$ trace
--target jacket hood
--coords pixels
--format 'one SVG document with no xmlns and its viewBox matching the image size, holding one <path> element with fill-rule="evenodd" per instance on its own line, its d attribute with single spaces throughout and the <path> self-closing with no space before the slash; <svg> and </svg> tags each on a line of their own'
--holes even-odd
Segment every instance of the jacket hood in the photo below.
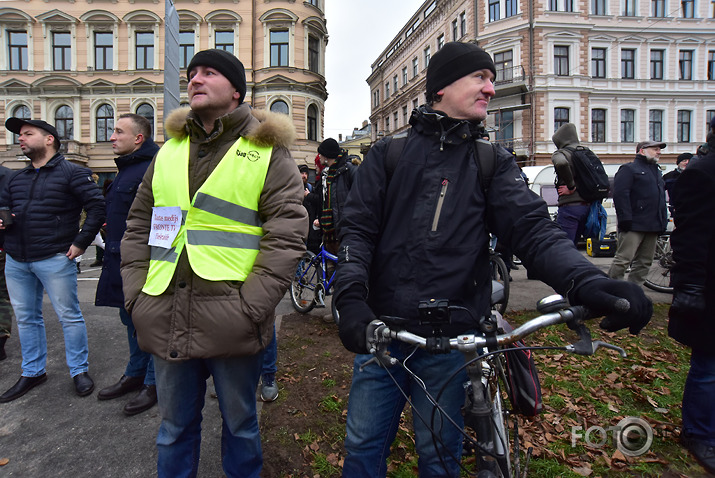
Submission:
<svg viewBox="0 0 715 478">
<path fill-rule="evenodd" d="M 219 118 L 220 126 L 223 130 L 237 129 L 237 133 L 255 143 L 260 145 L 289 148 L 297 138 L 295 128 L 288 115 L 262 110 L 253 109 L 248 105 L 244 103 L 231 112 Z M 191 132 L 191 122 L 198 123 L 197 119 L 189 106 L 172 110 L 165 122 L 165 127 L 169 137 L 181 140 L 187 137 Z"/>
<path fill-rule="evenodd" d="M 123 168 L 131 164 L 152 160 L 160 148 L 153 140 L 152 138 L 148 138 L 142 144 L 139 149 L 128 154 L 115 158 L 115 162 L 118 168 Z"/>
<path fill-rule="evenodd" d="M 552 140 L 558 149 L 561 149 L 565 147 L 576 147 L 579 143 L 578 134 L 575 125 L 571 123 L 566 123 L 557 130 L 552 137 Z"/>
<path fill-rule="evenodd" d="M 485 130 L 481 122 L 464 120 L 451 118 L 441 111 L 432 108 L 426 105 L 422 105 L 413 111 L 409 123 L 421 134 L 429 136 L 434 135 L 439 135 L 440 139 L 441 147 L 444 148 L 444 144 L 458 144 L 468 140 L 480 139 L 485 134 Z"/>
</svg>

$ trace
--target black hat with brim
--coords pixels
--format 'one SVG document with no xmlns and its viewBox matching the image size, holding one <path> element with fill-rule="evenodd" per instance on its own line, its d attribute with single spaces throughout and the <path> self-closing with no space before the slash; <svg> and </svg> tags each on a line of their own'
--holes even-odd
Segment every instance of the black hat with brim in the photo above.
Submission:
<svg viewBox="0 0 715 478">
<path fill-rule="evenodd" d="M 47 132 L 53 136 L 57 142 L 58 146 L 60 143 L 60 137 L 55 127 L 42 120 L 27 120 L 15 117 L 11 117 L 6 120 L 5 125 L 8 130 L 16 134 L 20 134 L 22 126 L 29 125 L 39 128 Z"/>
</svg>

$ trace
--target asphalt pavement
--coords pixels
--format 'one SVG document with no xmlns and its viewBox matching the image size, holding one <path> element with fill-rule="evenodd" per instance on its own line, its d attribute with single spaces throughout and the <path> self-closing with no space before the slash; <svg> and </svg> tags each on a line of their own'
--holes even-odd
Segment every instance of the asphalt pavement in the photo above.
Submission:
<svg viewBox="0 0 715 478">
<path fill-rule="evenodd" d="M 120 322 L 117 309 L 94 306 L 94 296 L 100 269 L 87 267 L 91 260 L 83 261 L 78 283 L 80 303 L 87 325 L 89 340 L 89 372 L 95 383 L 95 391 L 87 397 L 77 397 L 65 361 L 61 327 L 46 295 L 43 307 L 48 345 L 47 381 L 13 402 L 0 404 L 0 463 L 6 458 L 9 462 L 0 468 L 0 477 L 147 477 L 156 476 L 156 453 L 155 440 L 160 422 L 158 407 L 129 418 L 122 413 L 122 407 L 134 394 L 108 401 L 97 401 L 97 391 L 117 381 L 123 374 L 128 356 L 125 327 Z M 210 395 L 213 390 L 210 384 L 205 398 L 199 477 L 223 477 L 220 459 L 221 420 L 217 400 Z M 534 309 L 538 299 L 554 292 L 551 288 L 537 281 L 527 279 L 524 267 L 512 272 L 509 310 Z M 20 376 L 21 353 L 18 337 L 14 333 L 5 346 L 9 357 L 0 363 L 0 394 L 11 387 Z M 294 312 L 287 294 L 275 311 L 278 317 Z M 646 289 L 646 293 L 656 302 L 669 303 L 671 296 Z M 588 258 L 604 271 L 608 269 L 612 258 Z M 329 307 L 310 312 L 317 315 L 328 315 Z"/>
</svg>

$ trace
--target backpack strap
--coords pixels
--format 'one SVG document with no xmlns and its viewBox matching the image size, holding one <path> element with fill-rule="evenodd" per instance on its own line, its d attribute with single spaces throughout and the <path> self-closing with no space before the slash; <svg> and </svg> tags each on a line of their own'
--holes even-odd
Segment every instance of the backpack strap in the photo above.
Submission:
<svg viewBox="0 0 715 478">
<path fill-rule="evenodd" d="M 389 143 L 385 160 L 385 167 L 387 179 L 388 186 L 396 168 L 407 141 L 407 134 L 402 134 L 390 137 Z"/>
</svg>

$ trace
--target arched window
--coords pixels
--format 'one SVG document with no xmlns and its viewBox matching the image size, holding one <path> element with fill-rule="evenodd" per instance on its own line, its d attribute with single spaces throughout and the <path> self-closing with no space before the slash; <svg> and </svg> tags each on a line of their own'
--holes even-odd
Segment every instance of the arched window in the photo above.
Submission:
<svg viewBox="0 0 715 478">
<path fill-rule="evenodd" d="M 29 107 L 25 105 L 21 105 L 14 108 L 12 116 L 18 118 L 27 120 L 31 119 L 31 112 Z M 18 139 L 19 135 L 13 133 L 13 144 L 20 144 Z"/>
<path fill-rule="evenodd" d="M 152 130 L 152 137 L 154 137 L 154 108 L 150 104 L 144 103 L 137 108 L 136 113 L 137 114 L 146 118 L 150 122 Z"/>
<path fill-rule="evenodd" d="M 55 126 L 59 135 L 59 140 L 64 141 L 73 139 L 73 112 L 70 106 L 64 105 L 56 109 L 55 118 Z"/>
<path fill-rule="evenodd" d="M 112 106 L 104 104 L 98 108 L 96 118 L 96 142 L 108 142 L 112 134 L 114 126 L 114 112 Z"/>
<path fill-rule="evenodd" d="M 287 114 L 285 115 L 289 114 L 289 108 L 287 103 L 281 100 L 277 100 L 272 103 L 270 107 L 270 111 L 278 113 Z"/>
<path fill-rule="evenodd" d="M 307 110 L 307 139 L 313 141 L 317 141 L 318 137 L 317 135 L 318 125 L 318 113 L 317 109 L 315 105 L 310 105 Z"/>
</svg>

